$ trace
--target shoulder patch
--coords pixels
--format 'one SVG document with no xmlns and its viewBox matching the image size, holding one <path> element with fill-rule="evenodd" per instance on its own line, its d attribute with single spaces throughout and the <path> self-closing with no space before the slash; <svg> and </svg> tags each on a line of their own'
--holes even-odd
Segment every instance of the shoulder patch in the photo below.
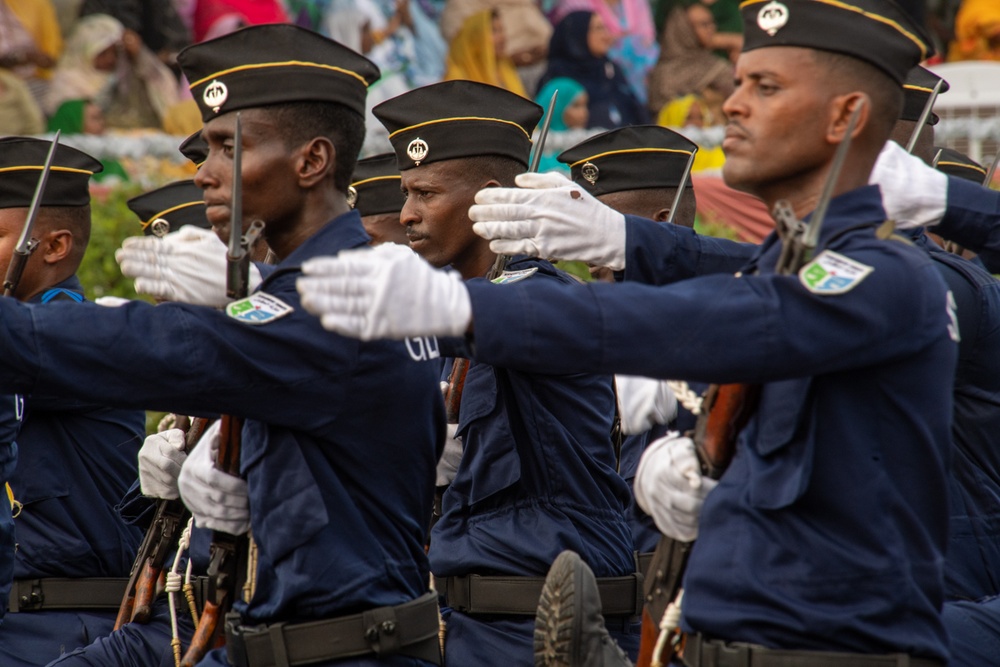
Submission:
<svg viewBox="0 0 1000 667">
<path fill-rule="evenodd" d="M 226 306 L 226 315 L 250 325 L 261 325 L 270 323 L 293 312 L 293 308 L 281 300 L 267 293 L 259 292 L 245 298 L 231 303 Z"/>
<path fill-rule="evenodd" d="M 871 266 L 858 262 L 840 254 L 829 250 L 824 250 L 810 262 L 801 268 L 798 275 L 803 286 L 811 292 L 824 295 L 834 295 L 846 293 L 853 289 L 874 270 Z"/>
<path fill-rule="evenodd" d="M 504 271 L 499 277 L 492 280 L 493 284 L 507 284 L 520 281 L 529 277 L 538 271 L 538 267 L 532 267 L 532 268 L 516 271 Z"/>
</svg>

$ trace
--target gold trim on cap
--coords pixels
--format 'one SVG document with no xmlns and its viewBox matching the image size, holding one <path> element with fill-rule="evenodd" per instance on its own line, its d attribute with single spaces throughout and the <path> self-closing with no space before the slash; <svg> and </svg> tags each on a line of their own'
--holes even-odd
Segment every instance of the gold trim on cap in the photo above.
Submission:
<svg viewBox="0 0 1000 667">
<path fill-rule="evenodd" d="M 978 172 L 985 176 L 987 172 L 985 168 L 975 166 L 975 165 L 965 163 L 949 161 L 939 161 L 936 166 L 939 167 L 943 165 L 965 168 Z"/>
<path fill-rule="evenodd" d="M 914 84 L 904 84 L 904 89 L 911 90 L 918 92 L 932 93 L 934 89 Z"/>
<path fill-rule="evenodd" d="M 389 179 L 401 180 L 401 175 L 386 175 L 384 176 L 378 176 L 369 178 L 354 182 L 351 185 L 355 187 L 377 181 L 384 180 L 391 180 Z"/>
<path fill-rule="evenodd" d="M 195 87 L 212 79 L 241 71 L 277 67 L 309 67 L 328 70 L 348 75 L 358 80 L 367 88 L 369 84 L 362 76 L 350 70 L 339 67 L 324 64 L 293 60 L 289 61 L 251 64 L 238 66 L 224 70 L 218 71 L 199 80 L 189 84 L 189 89 L 193 90 Z"/>
<path fill-rule="evenodd" d="M 927 45 L 918 37 L 897 22 L 881 15 L 866 11 L 858 7 L 846 4 L 837 0 L 811 0 L 814 2 L 820 3 L 861 14 L 867 18 L 888 25 L 913 42 L 919 47 L 921 55 L 921 60 L 925 59 L 927 55 Z M 739 9 L 754 4 L 759 4 L 770 0 L 745 0 L 739 5 Z"/>
<path fill-rule="evenodd" d="M 421 123 L 399 129 L 389 134 L 389 139 L 403 132 L 431 125 L 448 122 L 459 121 L 482 121 L 493 122 L 510 125 L 521 131 L 530 141 L 532 136 L 521 126 L 518 123 L 504 119 L 485 117 L 451 117 L 426 121 Z"/>
<path fill-rule="evenodd" d="M 204 201 L 198 200 L 199 201 L 188 202 L 171 207 L 152 216 L 146 221 L 141 223 L 142 229 L 146 229 L 149 225 L 157 219 L 162 218 L 171 213 L 184 208 L 199 205 L 204 205 Z"/>
<path fill-rule="evenodd" d="M 569 165 L 571 169 L 583 163 L 612 155 L 620 154 L 643 153 L 675 153 L 690 156 L 693 152 L 680 149 L 650 148 L 636 148 L 632 149 L 624 149 L 608 151 L 594 155 L 580 160 Z"/>
<path fill-rule="evenodd" d="M 45 168 L 40 165 L 23 165 L 21 166 L 13 166 L 0 168 L 0 173 L 4 172 L 21 171 L 41 171 Z M 85 174 L 89 176 L 93 176 L 95 172 L 87 170 L 79 169 L 69 167 L 53 166 L 49 169 L 52 171 L 71 173 Z"/>
</svg>

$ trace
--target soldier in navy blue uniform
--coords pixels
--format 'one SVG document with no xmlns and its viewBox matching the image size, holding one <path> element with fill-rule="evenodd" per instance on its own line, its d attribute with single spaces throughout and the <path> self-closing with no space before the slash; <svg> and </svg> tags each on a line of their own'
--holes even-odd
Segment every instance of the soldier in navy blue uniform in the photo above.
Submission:
<svg viewBox="0 0 1000 667">
<path fill-rule="evenodd" d="M 0 634 L 0 662 L 6 665 L 43 665 L 65 652 L 111 630 L 141 533 L 125 524 L 115 509 L 136 477 L 135 457 L 144 435 L 145 415 L 141 410 L 117 410 L 103 406 L 92 392 L 74 399 L 37 388 L 25 393 L 23 422 L 18 435 L 19 461 L 9 483 L 19 510 L 14 524 L 17 548 L 9 610 Z M 102 168 L 99 161 L 66 145 L 57 147 L 32 235 L 38 241 L 11 296 L 37 306 L 33 310 L 71 311 L 84 301 L 83 288 L 76 275 L 90 236 L 89 177 Z M 30 138 L 13 137 L 0 140 L 4 177 L 0 183 L 0 222 L 4 227 L 5 248 L 0 254 L 0 270 L 6 273 L 51 142 Z"/>
<path fill-rule="evenodd" d="M 947 538 L 946 473 L 957 333 L 945 286 L 927 254 L 888 235 L 878 187 L 867 185 L 869 174 L 900 113 L 903 78 L 929 51 L 918 30 L 892 2 L 829 3 L 812 0 L 743 3 L 745 44 L 736 71 L 737 89 L 727 101 L 726 182 L 773 204 L 786 199 L 799 219 L 813 212 L 857 105 L 864 104 L 811 260 L 791 276 L 774 272 L 782 244 L 771 235 L 739 274 L 706 276 L 665 286 L 595 284 L 573 288 L 526 281 L 501 288 L 476 280 L 456 286 L 414 258 L 390 249 L 367 256 L 351 252 L 309 263 L 298 286 L 304 303 L 328 328 L 367 339 L 421 334 L 466 335 L 478 361 L 556 373 L 586 369 L 761 385 L 760 407 L 741 434 L 735 457 L 717 485 L 701 475 L 691 442 L 680 439 L 657 464 L 661 495 L 677 525 L 702 522 L 684 581 L 684 660 L 690 665 L 757 664 L 844 665 L 942 665 L 948 660 L 947 637 L 939 614 L 943 600 L 942 565 Z M 529 174 L 516 177 L 521 189 L 497 188 L 481 191 L 469 215 L 497 253 L 529 250 L 547 256 L 550 240 L 581 218 L 590 220 L 598 240 L 591 262 L 624 269 L 625 218 L 558 176 Z M 392 297 L 400 284 L 421 283 L 423 298 L 400 314 Z M 558 658 L 557 637 L 540 654 Z"/>
<path fill-rule="evenodd" d="M 429 571 L 423 545 L 430 514 L 435 465 L 443 431 L 443 411 L 434 368 L 414 361 L 404 342 L 365 344 L 328 333 L 300 307 L 294 284 L 305 259 L 369 244 L 357 214 L 347 207 L 346 192 L 363 137 L 365 89 L 379 74 L 368 60 L 323 37 L 287 24 L 252 27 L 184 50 L 179 60 L 202 112 L 210 154 L 194 180 L 203 189 L 207 218 L 224 237 L 228 232 L 236 113 L 242 111 L 244 214 L 265 221 L 265 240 L 280 262 L 250 297 L 227 305 L 224 311 L 178 303 L 32 308 L 1 299 L 5 361 L 0 380 L 4 391 L 29 391 L 67 397 L 96 393 L 111 404 L 200 415 L 229 414 L 245 419 L 239 478 L 213 469 L 210 453 L 195 449 L 185 462 L 179 480 L 183 500 L 201 526 L 230 529 L 250 524 L 258 547 L 255 590 L 249 602 L 235 604 L 239 617 L 227 625 L 227 646 L 237 664 L 398 665 L 429 665 L 439 661 L 437 602 L 428 589 Z M 202 663 L 208 665 L 228 664 L 225 650 L 215 650 Z"/>
<path fill-rule="evenodd" d="M 384 153 L 359 160 L 352 181 L 348 195 L 348 199 L 359 213 L 366 231 L 372 239 L 372 245 L 388 243 L 408 244 L 405 229 L 400 223 L 400 213 L 405 202 L 400 186 L 400 176 L 394 153 Z"/>
<path fill-rule="evenodd" d="M 24 403 L 22 395 L 14 395 L 0 398 L 0 482 L 5 492 L 0 498 L 0 600 L 8 599 L 13 582 L 15 554 L 15 540 L 13 518 L 13 497 L 8 482 L 15 469 L 17 461 L 17 445 L 15 440 L 22 420 Z M 0 623 L 6 612 L 6 605 L 0 605 Z"/>
<path fill-rule="evenodd" d="M 694 227 L 696 200 L 690 178 L 690 168 L 697 146 L 682 135 L 666 128 L 651 125 L 626 127 L 595 135 L 564 151 L 557 158 L 569 168 L 572 180 L 603 203 L 624 214 L 641 217 L 660 223 L 668 222 L 688 228 Z M 665 434 L 668 428 L 685 432 L 694 426 L 690 410 L 695 408 L 705 387 L 694 382 L 694 388 L 682 380 L 672 382 L 620 375 L 615 382 L 622 414 L 623 439 L 620 472 L 631 488 L 641 453 L 649 443 Z M 660 533 L 650 517 L 637 507 L 633 495 L 627 513 L 632 530 L 634 544 L 643 565 L 659 541 Z M 685 394 L 687 407 L 679 404 L 672 387 Z M 608 276 L 613 272 L 596 267 L 590 271 L 596 276 Z M 678 200 L 677 193 L 682 186 L 684 191 Z M 639 395 L 629 397 L 629 391 Z"/>
<path fill-rule="evenodd" d="M 442 515 L 432 530 L 429 555 L 446 622 L 445 662 L 450 665 L 529 664 L 532 659 L 533 612 L 547 567 L 562 549 L 577 549 L 600 577 L 623 577 L 618 583 L 628 608 L 607 598 L 605 606 L 614 635 L 638 649 L 638 628 L 634 620 L 638 587 L 631 537 L 624 513 L 629 491 L 617 473 L 611 435 L 614 400 L 610 375 L 574 374 L 547 375 L 472 362 L 465 378 L 456 431 L 464 452 L 454 478 L 442 499 Z M 476 192 L 485 187 L 512 185 L 514 176 L 527 168 L 533 129 L 543 113 L 539 106 L 505 90 L 471 81 L 452 81 L 417 89 L 376 106 L 373 112 L 390 133 L 406 199 L 400 217 L 413 251 L 438 267 L 450 267 L 465 280 L 487 276 L 497 259 L 485 240 L 473 233 L 467 211 Z M 521 256 L 513 258 L 495 278 L 500 288 L 519 282 L 569 284 L 576 282 L 543 259 Z"/>
<path fill-rule="evenodd" d="M 70 652 L 52 663 L 61 667 L 119 665 L 150 665 L 168 667 L 174 664 L 171 621 L 166 592 L 154 599 L 151 618 L 145 623 L 129 623 L 109 634 L 95 638 L 93 643 Z M 189 179 L 169 184 L 129 199 L 126 205 L 139 219 L 144 234 L 162 237 L 171 232 L 179 232 L 184 225 L 209 231 L 211 227 L 206 218 L 202 190 Z M 208 564 L 210 531 L 195 528 L 191 538 L 192 546 L 184 557 L 194 559 L 194 575 L 204 575 Z M 143 503 L 134 484 L 130 502 L 124 503 L 123 511 L 138 525 L 148 528 L 149 502 Z M 182 648 L 189 646 L 194 630 L 194 625 L 186 605 L 180 605 L 176 616 L 178 633 Z M 199 165 L 207 155 L 207 145 L 204 152 L 189 148 L 187 155 Z M 151 492 L 147 481 L 141 491 L 148 497 L 164 497 L 164 493 Z M 168 434 L 153 434 L 146 439 L 146 443 L 160 443 Z M 140 449 L 140 481 L 144 481 L 142 465 L 143 453 Z M 168 498 L 177 498 L 176 479 L 173 479 L 173 491 Z M 167 559 L 164 567 L 170 569 L 173 559 Z M 104 302 L 116 305 L 121 302 Z"/>
</svg>

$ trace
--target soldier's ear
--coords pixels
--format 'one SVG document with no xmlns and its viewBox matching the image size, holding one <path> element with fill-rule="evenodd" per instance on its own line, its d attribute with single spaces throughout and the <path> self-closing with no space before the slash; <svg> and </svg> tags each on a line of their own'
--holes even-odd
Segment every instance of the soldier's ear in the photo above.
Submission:
<svg viewBox="0 0 1000 667">
<path fill-rule="evenodd" d="M 830 121 L 826 135 L 826 140 L 831 144 L 837 145 L 843 141 L 852 115 L 855 109 L 860 104 L 864 104 L 853 132 L 852 139 L 856 139 L 860 135 L 865 132 L 870 118 L 871 106 L 871 98 L 860 90 L 845 94 L 834 97 L 831 103 Z"/>
<path fill-rule="evenodd" d="M 297 174 L 301 185 L 305 188 L 310 188 L 333 174 L 336 168 L 337 151 L 334 145 L 328 138 L 319 136 L 301 145 L 296 158 L 296 164 Z"/>
<path fill-rule="evenodd" d="M 43 257 L 43 261 L 47 264 L 55 264 L 62 261 L 72 253 L 74 245 L 74 241 L 72 231 L 64 229 L 46 232 L 40 240 L 39 247 L 35 252 L 40 252 Z"/>
</svg>

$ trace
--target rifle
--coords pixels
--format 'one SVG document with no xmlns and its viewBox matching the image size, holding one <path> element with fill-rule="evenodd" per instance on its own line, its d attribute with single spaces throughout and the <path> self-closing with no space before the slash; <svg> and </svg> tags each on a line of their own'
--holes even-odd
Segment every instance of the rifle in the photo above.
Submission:
<svg viewBox="0 0 1000 667">
<path fill-rule="evenodd" d="M 449 376 L 448 387 L 445 393 L 445 403 L 447 423 L 452 424 L 458 424 L 459 408 L 465 381 L 469 366 L 469 360 L 464 358 L 456 358 L 453 363 L 452 370 Z M 533 173 L 538 171 L 542 155 L 552 118 L 554 107 L 557 100 L 558 90 L 554 90 L 545 114 L 543 124 L 539 132 L 539 137 L 529 163 L 528 172 Z M 487 274 L 486 278 L 491 281 L 501 276 L 505 270 L 511 258 L 505 255 L 497 255 L 494 263 Z"/>
<path fill-rule="evenodd" d="M 174 546 L 187 520 L 188 513 L 182 501 L 161 499 L 157 503 L 151 523 L 138 550 L 130 572 L 130 577 L 114 626 L 115 631 L 130 622 L 144 624 L 149 621 L 152 611 L 151 605 L 156 595 L 157 587 L 163 573 L 166 558 Z M 209 423 L 208 419 L 198 418 L 191 421 L 185 430 L 185 453 L 190 452 L 200 439 Z"/>
<path fill-rule="evenodd" d="M 214 529 L 212 534 L 208 572 L 208 596 L 190 645 L 181 662 L 182 667 L 192 667 L 203 658 L 219 628 L 219 621 L 228 611 L 235 597 L 240 568 L 247 554 L 250 541 L 247 535 L 235 536 Z M 264 222 L 253 220 L 243 233 L 242 198 L 242 143 L 241 114 L 237 111 L 234 131 L 233 184 L 227 256 L 227 296 L 233 299 L 245 298 L 248 294 L 250 249 L 264 228 Z M 220 440 L 214 467 L 224 472 L 236 476 L 240 475 L 240 462 L 242 419 L 229 415 L 221 415 Z"/>
<path fill-rule="evenodd" d="M 4 296 L 12 296 L 19 283 L 28 260 L 31 254 L 38 245 L 38 241 L 31 236 L 40 208 L 54 156 L 58 146 L 61 131 L 57 131 L 54 137 L 49 150 L 32 199 L 20 236 L 13 252 L 3 284 Z"/>
<path fill-rule="evenodd" d="M 707 389 L 692 437 L 704 474 L 718 480 L 727 468 L 735 453 L 737 438 L 757 409 L 761 385 L 739 384 L 713 384 Z M 646 604 L 643 611 L 641 645 L 636 667 L 659 667 L 666 664 L 682 649 L 682 635 L 677 627 L 664 630 L 656 619 L 662 619 L 667 607 L 664 603 L 675 599 L 681 589 L 682 579 L 693 543 L 680 543 L 662 535 L 654 553 L 650 569 L 653 574 L 645 584 Z M 793 275 L 812 259 L 824 218 L 842 171 L 857 121 L 866 102 L 862 98 L 853 110 L 843 139 L 836 151 L 819 199 L 808 224 L 798 220 L 789 202 L 780 199 L 771 211 L 782 246 L 775 272 L 782 275 Z M 666 660 L 661 657 L 669 644 L 670 648 Z"/>
</svg>

